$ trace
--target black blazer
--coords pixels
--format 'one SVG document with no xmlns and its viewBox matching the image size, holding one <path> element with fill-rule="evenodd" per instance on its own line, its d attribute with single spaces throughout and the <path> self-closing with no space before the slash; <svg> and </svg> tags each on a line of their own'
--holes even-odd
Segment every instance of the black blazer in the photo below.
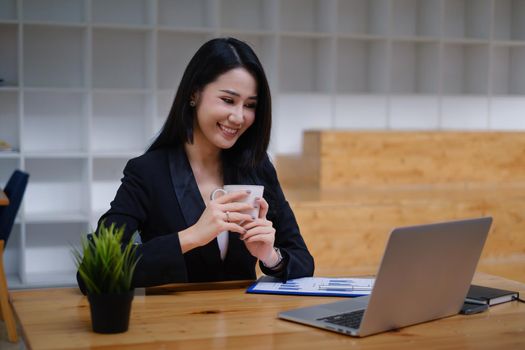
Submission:
<svg viewBox="0 0 525 350">
<path fill-rule="evenodd" d="M 248 279 L 254 279 L 256 275 L 255 270 L 256 258 L 251 255 L 236 233 L 229 233 L 229 244 L 225 261 L 221 260 L 218 244 L 216 239 L 205 245 L 182 254 L 178 233 L 196 223 L 205 209 L 205 204 L 202 198 L 185 152 L 182 148 L 153 150 L 129 161 L 124 170 L 124 177 L 110 208 L 99 220 L 99 225 L 104 219 L 106 225 L 115 223 L 119 226 L 125 224 L 124 241 L 129 241 L 135 231 L 139 231 L 142 243 L 136 251 L 142 256 L 136 268 L 132 284 L 135 288 L 178 282 L 197 282 Z M 270 210 L 267 217 L 273 224 L 276 231 L 275 246 L 279 247 L 285 261 L 285 267 L 277 273 L 265 267 L 260 263 L 261 270 L 266 274 L 278 277 L 283 280 L 314 275 L 314 262 L 301 236 L 295 217 L 280 187 L 275 169 L 268 158 L 240 183 L 265 185 L 264 197 L 269 202 Z M 77 273 L 77 278 L 80 288 L 84 291 L 84 286 Z"/>
</svg>

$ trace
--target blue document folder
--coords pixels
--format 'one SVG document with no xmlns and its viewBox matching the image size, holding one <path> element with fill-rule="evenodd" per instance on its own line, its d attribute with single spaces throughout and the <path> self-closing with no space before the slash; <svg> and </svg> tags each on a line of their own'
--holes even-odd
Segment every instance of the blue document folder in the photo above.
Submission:
<svg viewBox="0 0 525 350">
<path fill-rule="evenodd" d="M 259 279 L 247 289 L 247 293 L 268 294 L 300 295 L 315 296 L 330 296 L 353 297 L 367 295 L 371 293 L 374 282 L 374 278 L 344 278 L 322 277 L 308 277 L 296 279 L 292 279 L 285 282 L 273 277 L 268 276 L 264 276 Z"/>
</svg>

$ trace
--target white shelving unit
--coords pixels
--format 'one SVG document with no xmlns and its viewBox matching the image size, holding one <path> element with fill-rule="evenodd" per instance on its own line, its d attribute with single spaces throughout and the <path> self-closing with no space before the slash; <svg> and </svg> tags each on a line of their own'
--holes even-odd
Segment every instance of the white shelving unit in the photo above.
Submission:
<svg viewBox="0 0 525 350">
<path fill-rule="evenodd" d="M 80 234 L 90 231 L 113 198 L 127 160 L 142 153 L 162 126 L 170 108 L 176 87 L 191 56 L 204 41 L 217 36 L 233 36 L 249 42 L 258 54 L 266 70 L 273 93 L 275 119 L 271 147 L 272 154 L 300 152 L 303 130 L 312 128 L 403 129 L 525 129 L 525 0 L 128 0 L 0 0 L 0 138 L 14 146 L 12 151 L 0 153 L 0 186 L 4 185 L 13 169 L 22 168 L 31 174 L 26 196 L 6 251 L 6 267 L 10 286 L 14 288 L 74 284 L 74 268 L 69 246 L 78 242 Z"/>
</svg>

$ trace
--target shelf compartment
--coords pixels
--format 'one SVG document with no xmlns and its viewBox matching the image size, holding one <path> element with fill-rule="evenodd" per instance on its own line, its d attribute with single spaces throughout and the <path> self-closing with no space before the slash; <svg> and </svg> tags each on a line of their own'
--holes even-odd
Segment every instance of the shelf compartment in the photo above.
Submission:
<svg viewBox="0 0 525 350">
<path fill-rule="evenodd" d="M 93 183 L 91 187 L 92 195 L 91 213 L 106 212 L 110 207 L 110 203 L 112 202 L 119 187 L 123 176 L 123 171 L 128 160 L 128 158 L 106 158 L 102 159 L 93 159 Z"/>
<path fill-rule="evenodd" d="M 144 150 L 136 150 L 134 151 L 113 151 L 93 152 L 92 154 L 94 158 L 99 159 L 119 159 L 123 158 L 126 159 L 130 159 L 139 156 L 144 153 Z"/>
<path fill-rule="evenodd" d="M 175 91 L 171 90 L 164 90 L 158 92 L 156 97 L 157 107 L 157 115 L 154 121 L 154 130 L 159 133 L 164 124 L 167 118 L 174 100 Z"/>
<path fill-rule="evenodd" d="M 323 32 L 325 33 L 332 32 L 336 29 L 331 27 L 336 23 L 332 20 L 330 8 L 334 5 L 334 1 L 326 0 L 281 0 L 280 15 L 280 30 L 294 32 L 308 32 L 306 33 Z"/>
<path fill-rule="evenodd" d="M 271 22 L 275 18 L 275 14 L 272 11 L 272 6 L 269 5 L 268 1 L 262 0 L 246 0 L 242 1 L 234 0 L 222 0 L 220 10 L 221 28 L 244 30 L 270 30 L 276 26 Z"/>
<path fill-rule="evenodd" d="M 89 222 L 90 227 L 89 225 L 91 231 L 92 231 L 96 230 L 98 223 L 98 221 L 106 211 L 107 210 L 100 210 L 98 211 L 92 211 Z"/>
<path fill-rule="evenodd" d="M 17 0 L 0 0 L 0 21 L 14 21 L 18 19 L 17 2 Z"/>
<path fill-rule="evenodd" d="M 22 0 L 23 7 L 22 10 L 22 16 L 24 21 L 38 21 L 64 23 L 85 23 L 85 5 L 84 0 Z"/>
<path fill-rule="evenodd" d="M 3 151 L 5 152 L 0 152 L 0 160 L 3 159 L 17 159 L 20 157 L 20 153 L 16 151 Z"/>
<path fill-rule="evenodd" d="M 390 101 L 390 117 L 389 126 L 393 129 L 414 130 L 431 130 L 439 128 L 439 100 L 438 96 L 421 96 L 413 95 L 411 96 L 391 96 Z"/>
<path fill-rule="evenodd" d="M 29 222 L 32 216 L 32 221 L 45 221 L 46 217 L 50 220 L 61 221 L 75 221 L 80 217 L 85 216 L 88 211 L 86 201 L 88 194 L 88 184 L 87 159 L 48 159 L 26 158 L 25 163 L 26 170 L 31 176 L 27 189 L 25 197 L 25 208 L 26 218 Z"/>
<path fill-rule="evenodd" d="M 495 39 L 502 40 L 512 40 L 525 41 L 525 0 L 498 0 L 494 2 L 494 24 L 493 35 Z"/>
<path fill-rule="evenodd" d="M 217 26 L 217 21 L 213 9 L 214 4 L 213 0 L 159 0 L 158 5 L 158 23 L 160 27 L 181 28 L 211 28 Z"/>
<path fill-rule="evenodd" d="M 171 89 L 175 90 L 179 85 L 185 69 L 189 62 L 200 46 L 206 42 L 209 38 L 206 34 L 186 34 L 167 31 L 158 31 L 158 38 L 157 73 L 157 83 L 159 89 Z"/>
<path fill-rule="evenodd" d="M 386 41 L 376 40 L 338 39 L 337 56 L 337 91 L 341 93 L 354 93 L 358 94 L 379 93 L 386 93 L 388 89 L 387 82 L 387 46 Z"/>
<path fill-rule="evenodd" d="M 21 274 L 17 274 L 6 274 L 7 285 L 8 285 L 10 290 L 22 289 L 26 286 L 23 284 Z"/>
<path fill-rule="evenodd" d="M 112 25 L 121 24 L 139 26 L 145 26 L 153 24 L 153 17 L 150 0 L 92 0 L 92 22 L 96 24 L 104 24 L 111 23 Z"/>
<path fill-rule="evenodd" d="M 36 224 L 62 223 L 74 223 L 85 222 L 89 219 L 89 215 L 84 212 L 43 212 L 39 213 L 29 213 L 25 215 L 25 223 Z"/>
<path fill-rule="evenodd" d="M 444 44 L 443 51 L 442 93 L 445 95 L 465 95 L 488 94 L 489 66 L 489 46 L 482 44 L 465 44 L 456 43 L 452 44 Z"/>
<path fill-rule="evenodd" d="M 442 129 L 463 130 L 485 130 L 489 128 L 488 115 L 489 103 L 486 96 L 443 96 L 441 104 L 441 117 L 440 126 Z"/>
<path fill-rule="evenodd" d="M 491 8 L 491 0 L 444 0 L 443 36 L 450 38 L 457 38 L 490 39 Z"/>
<path fill-rule="evenodd" d="M 93 100 L 92 139 L 91 141 L 92 151 L 97 152 L 107 152 L 126 151 L 128 152 L 144 150 L 149 142 L 149 120 L 151 107 L 150 102 L 150 96 L 139 93 L 94 93 Z"/>
<path fill-rule="evenodd" d="M 19 94 L 16 92 L 4 91 L 0 91 L 0 140 L 5 141 L 11 145 L 11 150 L 7 151 L 0 151 L 0 155 L 5 154 L 8 152 L 19 151 L 20 149 L 20 141 L 19 137 L 20 133 L 19 102 Z"/>
<path fill-rule="evenodd" d="M 262 65 L 270 85 L 271 86 L 277 82 L 278 78 L 275 73 L 277 65 L 277 56 L 275 53 L 277 45 L 277 41 L 276 36 L 260 34 L 262 35 L 246 34 L 238 34 L 232 33 L 231 36 L 245 42 L 254 50 Z M 226 31 L 225 35 L 230 35 Z"/>
<path fill-rule="evenodd" d="M 279 153 L 286 154 L 297 154 L 301 153 L 302 141 L 304 131 L 310 129 L 322 129 L 331 127 L 331 119 L 319 117 L 325 115 L 331 115 L 331 101 L 332 97 L 328 94 L 312 93 L 295 93 L 293 94 L 281 94 L 277 108 L 277 114 L 287 116 L 276 121 L 276 125 L 273 129 L 272 138 L 279 150 Z"/>
<path fill-rule="evenodd" d="M 493 49 L 492 63 L 492 94 L 497 95 L 525 95 L 525 72 L 523 68 L 525 65 L 525 46 L 495 46 Z"/>
<path fill-rule="evenodd" d="M 365 129 L 383 129 L 387 127 L 387 95 L 363 95 L 353 94 L 351 95 L 337 95 L 335 99 L 335 115 L 334 126 L 338 128 Z"/>
<path fill-rule="evenodd" d="M 18 26 L 14 24 L 0 24 L 0 63 L 0 86 L 1 88 L 8 87 L 15 87 L 19 85 L 18 78 Z"/>
<path fill-rule="evenodd" d="M 19 169 L 20 169 L 20 163 L 19 159 L 1 158 L 0 159 L 0 189 L 3 189 L 7 183 L 14 170 Z"/>
<path fill-rule="evenodd" d="M 392 42 L 391 69 L 391 86 L 390 91 L 395 94 L 437 94 L 439 87 L 439 45 L 436 43 L 417 43 L 405 41 L 401 42 Z"/>
<path fill-rule="evenodd" d="M 4 260 L 3 262 L 5 270 L 5 274 L 18 277 L 20 276 L 21 249 L 22 245 L 21 228 L 21 224 L 14 224 L 8 240 L 7 244 L 4 249 Z"/>
<path fill-rule="evenodd" d="M 331 61 L 331 43 L 330 39 L 323 39 L 292 37 L 282 37 L 281 42 L 279 76 L 280 74 L 280 90 L 286 93 L 293 92 L 329 92 L 331 88 L 331 83 L 330 64 L 326 63 Z"/>
<path fill-rule="evenodd" d="M 24 255 L 25 262 L 26 282 L 29 285 L 36 285 L 40 284 L 51 285 L 68 282 L 72 285 L 75 281 L 74 277 L 76 269 L 71 250 L 72 246 L 79 247 L 81 235 L 88 233 L 88 227 L 87 223 L 48 223 L 44 224 L 26 224 L 26 247 Z M 64 281 L 63 275 L 71 276 Z"/>
<path fill-rule="evenodd" d="M 517 130 L 525 130 L 525 119 L 523 116 L 523 112 L 525 109 L 525 100 L 521 97 L 514 97 L 494 97 L 491 101 L 491 128 L 502 130 L 516 131 Z"/>
<path fill-rule="evenodd" d="M 146 32 L 138 30 L 108 29 L 93 29 L 93 87 L 98 88 L 143 89 L 151 87 L 151 79 L 149 79 L 149 74 L 150 46 L 151 42 L 150 37 Z"/>
<path fill-rule="evenodd" d="M 24 26 L 24 51 L 23 55 L 24 73 L 24 82 L 25 86 L 34 87 L 65 87 L 72 88 L 84 86 L 85 31 L 79 28 L 67 28 L 33 25 Z"/>
<path fill-rule="evenodd" d="M 337 15 L 337 24 L 339 32 L 344 34 L 365 35 L 374 35 L 376 36 L 388 34 L 388 21 L 389 5 L 388 0 L 347 0 L 338 2 Z"/>
<path fill-rule="evenodd" d="M 393 0 L 392 5 L 392 32 L 394 36 L 410 37 L 415 36 L 438 37 L 440 36 L 441 29 L 440 25 L 441 21 L 441 0 L 427 0 L 423 1 L 415 0 Z"/>
<path fill-rule="evenodd" d="M 87 139 L 85 131 L 87 127 L 87 119 L 85 115 L 85 98 L 84 94 L 71 92 L 25 92 L 25 114 L 23 118 L 24 125 L 23 142 L 24 150 L 28 152 L 78 152 L 87 150 Z"/>
<path fill-rule="evenodd" d="M 25 274 L 25 283 L 20 286 L 20 288 L 51 288 L 70 287 L 77 288 L 76 273 L 76 268 L 75 270 L 65 271 L 34 272 L 28 273 Z"/>
</svg>

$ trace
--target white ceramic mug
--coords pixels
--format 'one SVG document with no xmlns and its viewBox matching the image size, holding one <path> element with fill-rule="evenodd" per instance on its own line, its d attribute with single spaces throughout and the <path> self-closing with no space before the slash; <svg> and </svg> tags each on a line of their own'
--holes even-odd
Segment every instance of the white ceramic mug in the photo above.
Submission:
<svg viewBox="0 0 525 350">
<path fill-rule="evenodd" d="M 222 188 L 218 188 L 214 190 L 211 194 L 211 199 L 214 200 L 217 196 L 218 193 L 226 194 L 228 193 L 242 191 L 251 191 L 243 200 L 239 200 L 239 202 L 251 204 L 254 208 L 250 210 L 244 211 L 242 213 L 248 214 L 257 219 L 259 215 L 259 206 L 255 207 L 256 205 L 255 198 L 263 198 L 264 186 L 254 185 L 226 185 Z"/>
</svg>

